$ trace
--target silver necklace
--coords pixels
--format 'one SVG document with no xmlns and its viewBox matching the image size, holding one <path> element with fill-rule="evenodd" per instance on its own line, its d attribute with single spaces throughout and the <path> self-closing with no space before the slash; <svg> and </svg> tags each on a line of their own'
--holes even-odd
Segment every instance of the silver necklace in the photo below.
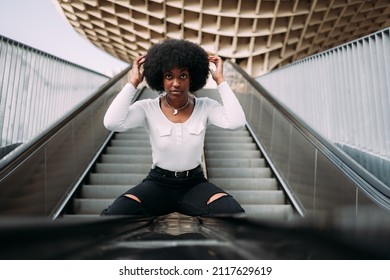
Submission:
<svg viewBox="0 0 390 280">
<path fill-rule="evenodd" d="M 189 97 L 187 94 L 187 100 L 185 104 L 186 105 L 184 105 L 180 108 L 177 109 L 171 106 L 168 101 L 168 95 L 166 95 L 166 103 L 168 106 L 169 107 L 173 110 L 173 115 L 176 116 L 179 112 L 180 111 L 184 109 L 188 106 L 189 102 Z"/>
</svg>

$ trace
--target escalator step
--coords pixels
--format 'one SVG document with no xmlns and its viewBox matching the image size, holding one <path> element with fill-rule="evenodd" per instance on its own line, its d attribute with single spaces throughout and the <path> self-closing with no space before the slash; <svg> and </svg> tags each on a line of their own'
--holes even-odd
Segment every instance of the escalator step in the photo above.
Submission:
<svg viewBox="0 0 390 280">
<path fill-rule="evenodd" d="M 106 154 L 102 155 L 102 162 L 105 163 L 127 163 L 132 164 L 130 163 L 148 164 L 152 165 L 152 159 L 151 155 L 115 155 Z"/>
<path fill-rule="evenodd" d="M 246 212 L 247 215 L 251 217 L 262 218 L 286 220 L 290 219 L 293 217 L 294 213 L 291 205 L 286 204 L 276 205 L 256 205 L 250 204 L 244 205 L 246 204 L 242 205 L 242 206 Z"/>
<path fill-rule="evenodd" d="M 209 181 L 226 190 L 277 190 L 278 186 L 277 181 L 273 178 L 209 178 Z"/>
<path fill-rule="evenodd" d="M 135 185 L 83 185 L 82 190 L 80 194 L 80 198 L 97 198 L 114 199 L 133 187 Z"/>
<path fill-rule="evenodd" d="M 277 191 L 263 190 L 243 191 L 231 190 L 233 191 L 229 191 L 229 194 L 233 196 L 239 203 L 243 205 L 246 204 L 253 204 L 257 205 L 262 204 L 283 204 L 285 203 L 284 199 L 285 199 L 283 192 L 279 190 Z"/>
<path fill-rule="evenodd" d="M 95 172 L 98 173 L 108 173 L 112 174 L 119 173 L 125 173 L 129 174 L 136 173 L 141 173 L 146 175 L 150 171 L 151 165 L 149 164 L 133 163 L 127 164 L 129 163 L 97 163 L 95 167 Z"/>
<path fill-rule="evenodd" d="M 141 173 L 133 174 L 118 174 L 96 173 L 92 173 L 94 174 L 90 174 L 90 176 L 89 180 L 90 184 L 111 185 L 126 185 L 126 184 L 130 185 L 134 185 L 138 184 L 145 178 L 145 174 Z"/>
<path fill-rule="evenodd" d="M 114 200 L 115 199 L 98 199 L 80 198 L 76 198 L 73 202 L 73 211 L 78 214 L 100 214 L 102 210 L 108 207 Z"/>
<path fill-rule="evenodd" d="M 261 153 L 257 150 L 253 151 L 241 150 L 243 151 L 215 151 L 207 150 L 206 148 L 205 154 L 207 159 L 210 158 L 220 158 L 224 159 L 229 158 L 235 159 L 240 158 L 238 159 L 248 158 L 252 159 L 259 158 L 261 157 Z"/>
<path fill-rule="evenodd" d="M 255 167 L 266 167 L 265 160 L 261 158 L 249 159 L 234 159 L 236 160 L 215 158 L 214 159 L 208 158 L 206 160 L 207 165 L 212 166 L 212 168 L 224 167 L 228 168 L 233 167 L 250 168 Z"/>
<path fill-rule="evenodd" d="M 212 178 L 267 178 L 271 177 L 272 174 L 270 169 L 265 167 L 259 168 L 226 168 L 208 167 L 207 172 L 208 176 Z"/>
<path fill-rule="evenodd" d="M 212 151 L 210 150 L 219 151 L 235 151 L 239 150 L 240 151 L 244 150 L 249 151 L 257 150 L 255 143 L 220 143 L 217 142 L 213 143 L 208 143 L 206 147 L 205 148 L 206 151 Z"/>
<path fill-rule="evenodd" d="M 132 155 L 151 155 L 151 148 L 149 147 L 108 147 L 106 151 L 108 154 L 117 155 L 115 154 L 123 155 L 127 155 L 125 154 Z"/>
<path fill-rule="evenodd" d="M 242 137 L 238 136 L 220 137 L 214 136 L 216 137 L 208 136 L 207 133 L 205 139 L 208 143 L 212 144 L 213 143 L 232 143 L 232 142 L 237 144 L 242 143 L 253 143 L 253 139 L 251 137 L 243 136 Z"/>
</svg>

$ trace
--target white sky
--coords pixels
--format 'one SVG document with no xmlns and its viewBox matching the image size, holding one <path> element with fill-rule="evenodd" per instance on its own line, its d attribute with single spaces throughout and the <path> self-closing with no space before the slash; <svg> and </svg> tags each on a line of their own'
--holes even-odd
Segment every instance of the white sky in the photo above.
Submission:
<svg viewBox="0 0 390 280">
<path fill-rule="evenodd" d="M 128 65 L 127 64 L 97 48 L 94 45 L 77 33 L 59 10 L 56 0 L 0 0 L 0 34 L 7 37 L 27 45 L 46 52 L 61 58 L 101 73 L 111 75 L 112 71 L 116 73 Z"/>
</svg>

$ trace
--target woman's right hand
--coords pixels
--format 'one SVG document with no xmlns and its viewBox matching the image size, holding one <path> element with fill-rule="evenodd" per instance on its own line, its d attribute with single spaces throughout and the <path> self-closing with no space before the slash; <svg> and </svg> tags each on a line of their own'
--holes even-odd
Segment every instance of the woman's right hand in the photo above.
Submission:
<svg viewBox="0 0 390 280">
<path fill-rule="evenodd" d="M 135 59 L 135 60 L 129 73 L 128 81 L 136 88 L 137 88 L 139 84 L 143 81 L 144 76 L 142 70 L 141 72 L 141 67 L 144 63 L 145 61 L 146 55 L 142 55 Z"/>
</svg>

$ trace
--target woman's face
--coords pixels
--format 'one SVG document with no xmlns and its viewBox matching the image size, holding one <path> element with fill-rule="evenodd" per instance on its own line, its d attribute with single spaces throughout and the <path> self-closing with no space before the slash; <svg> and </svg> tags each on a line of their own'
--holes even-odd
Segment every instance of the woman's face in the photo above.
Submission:
<svg viewBox="0 0 390 280">
<path fill-rule="evenodd" d="M 164 89 L 167 94 L 174 95 L 179 95 L 186 94 L 189 92 L 190 84 L 190 76 L 189 71 L 185 68 L 179 68 L 175 67 L 163 73 L 163 83 Z"/>
</svg>

